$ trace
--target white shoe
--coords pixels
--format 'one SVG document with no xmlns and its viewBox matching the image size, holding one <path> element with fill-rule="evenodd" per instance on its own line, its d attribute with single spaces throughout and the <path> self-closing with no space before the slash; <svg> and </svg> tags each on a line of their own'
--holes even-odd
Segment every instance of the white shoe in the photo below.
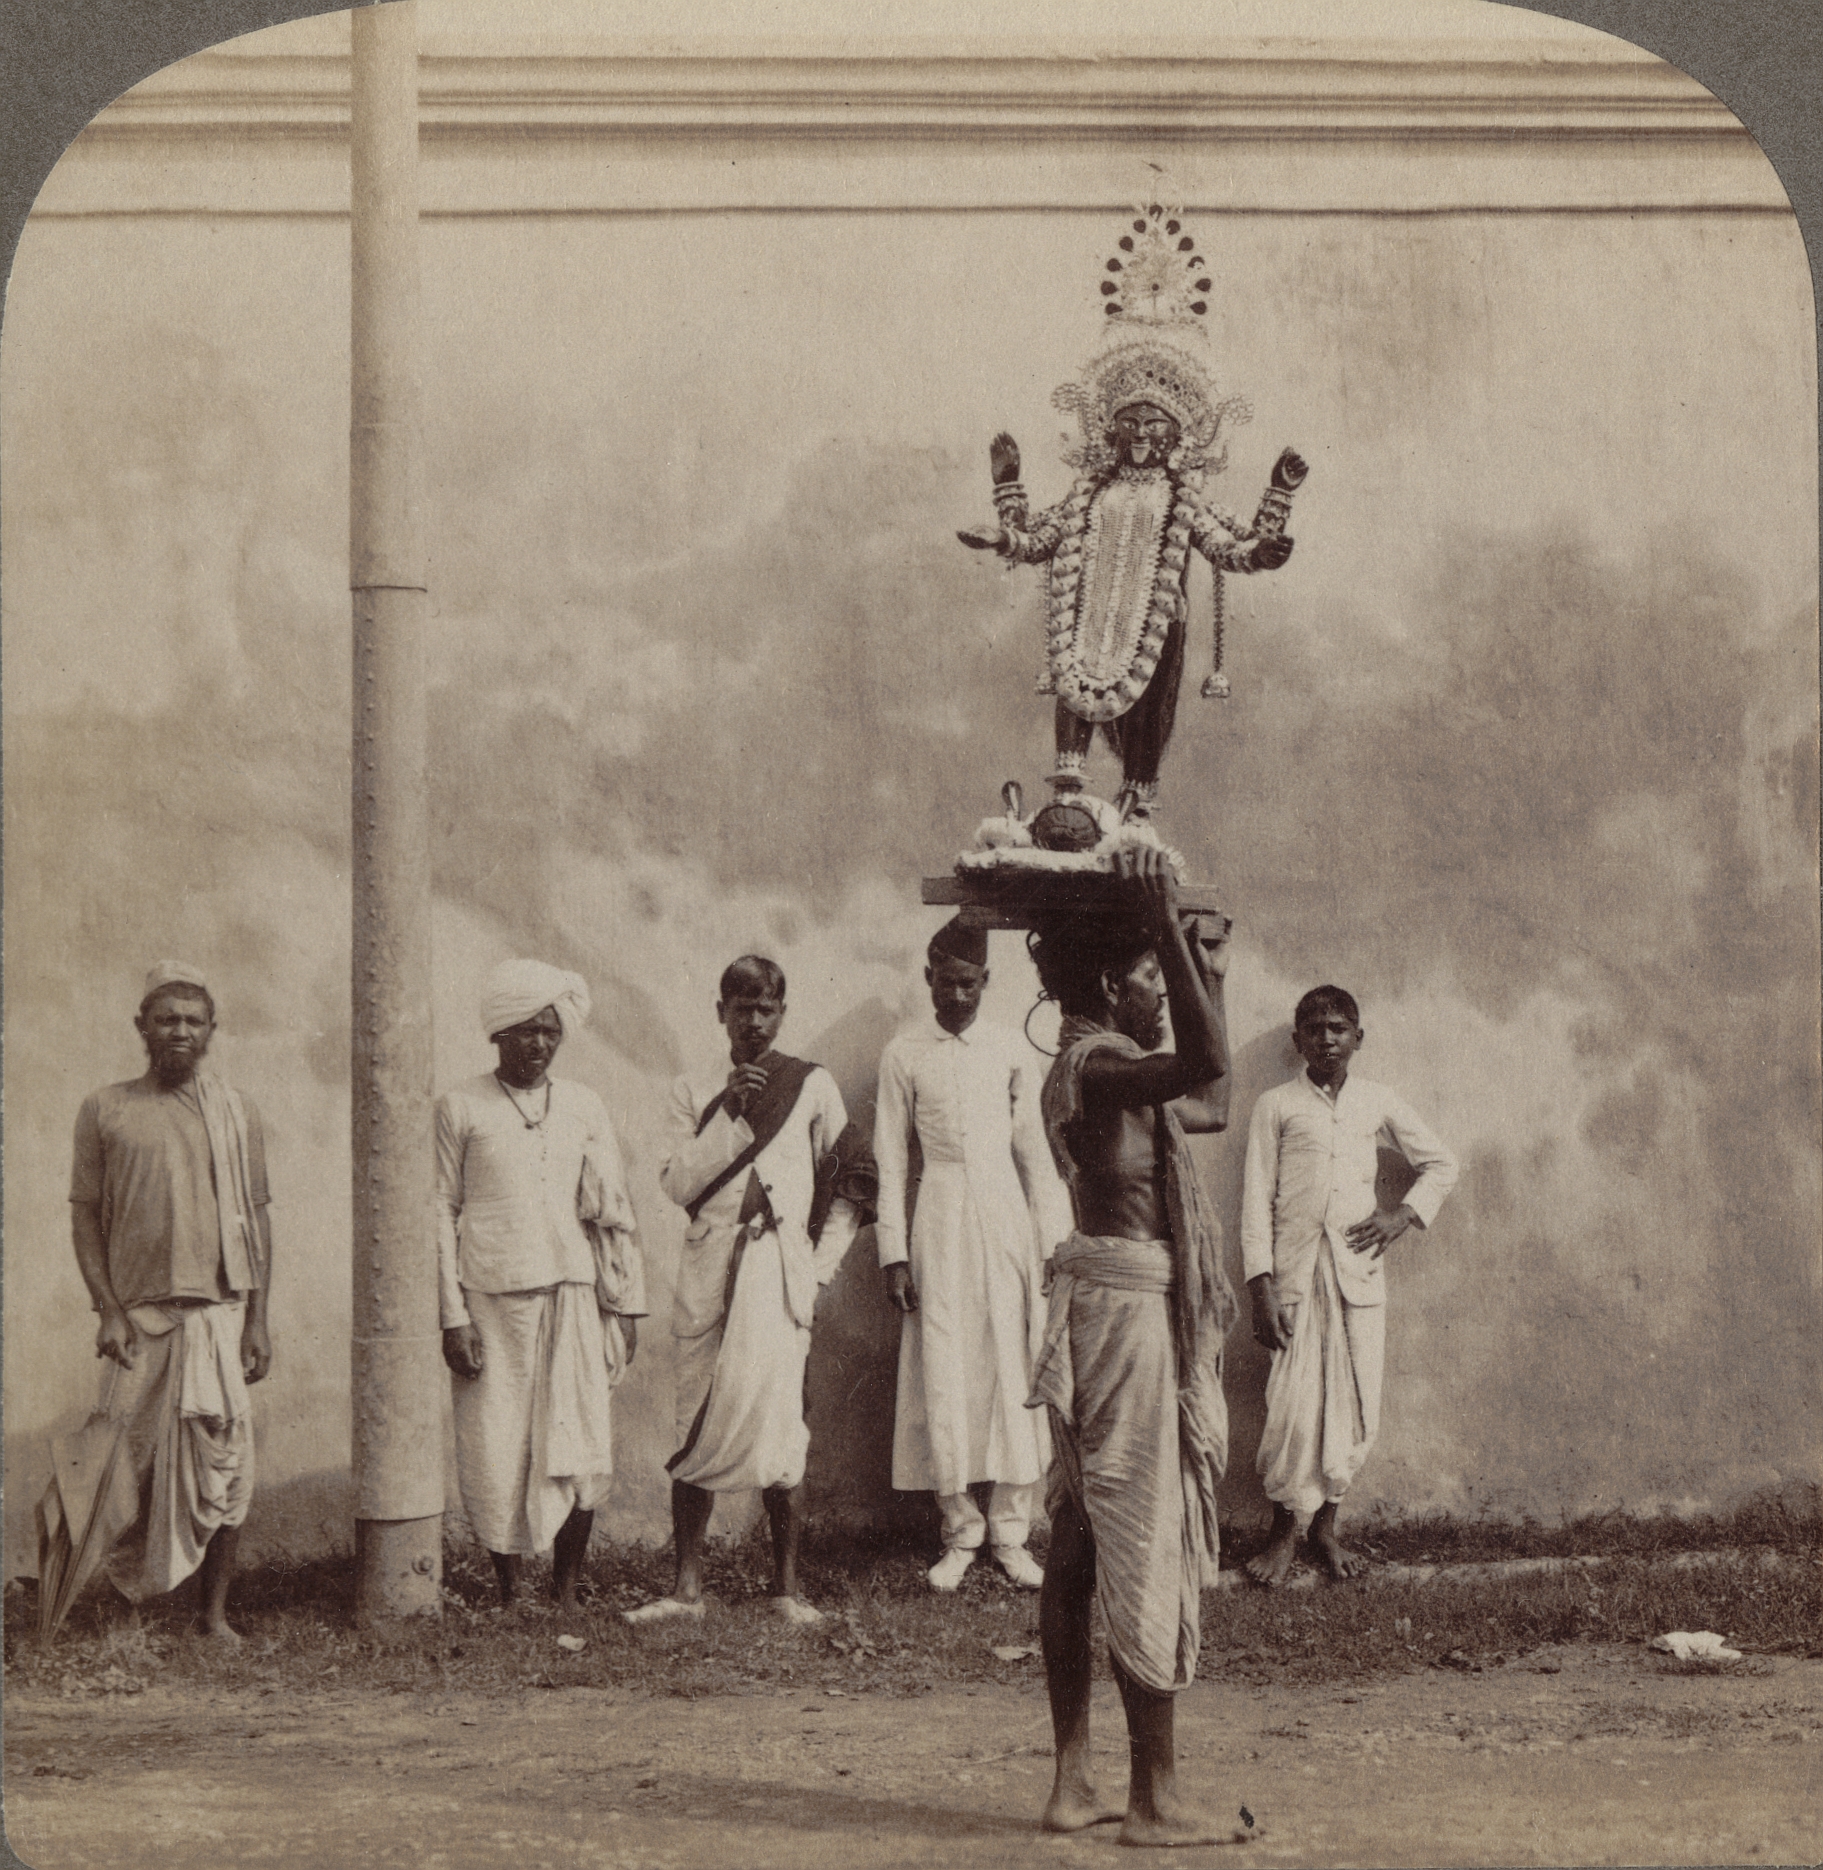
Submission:
<svg viewBox="0 0 1823 1870">
<path fill-rule="evenodd" d="M 687 1601 L 668 1596 L 622 1613 L 622 1619 L 630 1625 L 638 1627 L 675 1619 L 701 1620 L 706 1612 L 703 1600 Z"/>
<path fill-rule="evenodd" d="M 996 1546 L 993 1555 L 1009 1579 L 1018 1587 L 1029 1590 L 1042 1589 L 1044 1578 L 1043 1570 L 1024 1547 Z"/>
<path fill-rule="evenodd" d="M 770 1600 L 774 1613 L 793 1625 L 805 1627 L 824 1621 L 824 1614 L 798 1597 L 792 1596 L 775 1596 Z"/>
<path fill-rule="evenodd" d="M 976 1551 L 972 1548 L 951 1547 L 946 1549 L 941 1559 L 927 1572 L 928 1580 L 932 1588 L 938 1592 L 949 1593 L 957 1590 L 962 1578 L 976 1558 Z"/>
</svg>

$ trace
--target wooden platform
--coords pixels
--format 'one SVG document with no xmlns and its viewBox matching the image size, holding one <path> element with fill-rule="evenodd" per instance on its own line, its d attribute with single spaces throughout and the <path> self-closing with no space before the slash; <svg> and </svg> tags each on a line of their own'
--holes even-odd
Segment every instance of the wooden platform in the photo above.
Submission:
<svg viewBox="0 0 1823 1870">
<path fill-rule="evenodd" d="M 921 901 L 928 906 L 955 906 L 964 924 L 987 929 L 1029 929 L 1041 920 L 1065 914 L 1088 917 L 1119 913 L 1128 902 L 1118 881 L 1107 873 L 1059 873 L 1010 870 L 989 875 L 964 877 L 955 873 L 922 879 Z M 1182 884 L 1177 892 L 1180 908 L 1227 921 L 1211 884 Z"/>
</svg>

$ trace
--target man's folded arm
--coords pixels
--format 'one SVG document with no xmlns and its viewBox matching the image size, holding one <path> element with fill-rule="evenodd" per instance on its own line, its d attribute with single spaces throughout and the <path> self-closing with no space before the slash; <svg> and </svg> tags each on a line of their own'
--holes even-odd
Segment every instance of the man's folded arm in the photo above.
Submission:
<svg viewBox="0 0 1823 1870">
<path fill-rule="evenodd" d="M 669 1110 L 670 1149 L 658 1172 L 661 1189 L 676 1205 L 687 1208 L 753 1141 L 753 1131 L 744 1119 L 730 1119 L 724 1110 L 718 1110 L 698 1135 L 696 1131 L 697 1114 L 686 1086 L 680 1082 L 673 1090 Z"/>
</svg>

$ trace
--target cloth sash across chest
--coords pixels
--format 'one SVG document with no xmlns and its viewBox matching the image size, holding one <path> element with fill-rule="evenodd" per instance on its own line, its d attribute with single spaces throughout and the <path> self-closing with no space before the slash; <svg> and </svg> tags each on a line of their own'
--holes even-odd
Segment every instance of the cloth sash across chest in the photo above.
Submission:
<svg viewBox="0 0 1823 1870">
<path fill-rule="evenodd" d="M 770 1211 L 765 1192 L 752 1168 L 760 1154 L 776 1139 L 795 1106 L 805 1083 L 816 1067 L 813 1063 L 773 1051 L 757 1061 L 767 1073 L 764 1089 L 746 1101 L 742 1111 L 754 1140 L 697 1194 L 685 1209 L 693 1222 L 716 1193 L 746 1171 L 749 1177 L 738 1219 L 741 1225 Z M 699 1137 L 718 1112 L 726 1108 L 729 1092 L 725 1089 L 707 1103 L 696 1125 Z"/>
</svg>

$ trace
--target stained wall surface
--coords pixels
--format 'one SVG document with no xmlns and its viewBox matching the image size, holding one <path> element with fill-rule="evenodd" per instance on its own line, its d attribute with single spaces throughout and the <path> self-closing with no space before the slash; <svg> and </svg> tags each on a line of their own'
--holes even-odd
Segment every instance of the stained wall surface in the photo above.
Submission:
<svg viewBox="0 0 1823 1870">
<path fill-rule="evenodd" d="M 817 127 L 832 79 L 791 69 L 801 115 L 760 135 L 753 105 L 670 104 L 635 122 L 593 53 L 477 38 L 486 10 L 426 7 L 425 391 L 431 512 L 437 1079 L 486 1067 L 475 986 L 495 959 L 535 953 L 586 973 L 597 1012 L 557 1067 L 599 1088 L 623 1133 L 662 1322 L 683 1225 L 656 1187 L 668 1079 L 715 1052 L 714 980 L 741 950 L 770 952 L 790 975 L 788 1047 L 825 1060 L 863 1113 L 882 1044 L 922 1003 L 919 876 L 944 868 L 1011 775 L 1035 791 L 1048 756 L 1036 578 L 964 552 L 954 530 L 986 517 L 986 439 L 1014 432 L 1039 500 L 1066 490 L 1050 393 L 1089 352 L 1101 259 L 1160 161 L 1219 276 L 1212 349 L 1221 386 L 1253 400 L 1214 497 L 1246 514 L 1284 444 L 1311 460 L 1284 572 L 1232 585 L 1230 703 L 1196 702 L 1203 619 L 1166 779 L 1163 828 L 1235 914 L 1236 1133 L 1199 1146 L 1234 1248 L 1241 1139 L 1252 1098 L 1289 1070 L 1288 1008 L 1318 979 L 1356 992 L 1369 1036 L 1357 1069 L 1398 1086 L 1460 1150 L 1464 1182 L 1433 1229 L 1394 1248 L 1385 1430 L 1356 1498 L 1394 1514 L 1693 1510 L 1815 1484 L 1819 1473 L 1815 374 L 1803 245 L 1768 168 L 1694 87 L 1577 28 L 1513 49 L 1460 8 L 1391 52 L 1244 37 L 1201 47 L 1200 101 L 1168 108 L 1145 73 L 1034 60 L 1023 77 L 1040 131 L 1013 137 L 991 99 L 930 130 L 970 67 L 905 82 L 865 136 Z M 6 1569 L 26 1570 L 47 1434 L 81 1420 L 97 1373 L 66 1223 L 70 1125 L 85 1090 L 138 1072 L 137 980 L 169 952 L 214 970 L 222 1063 L 267 1114 L 280 1258 L 253 1536 L 298 1551 L 348 1543 L 348 711 L 345 21 L 269 33 L 141 87 L 67 156 L 20 244 L 0 357 L 6 773 Z M 813 1476 L 826 1512 L 885 1517 L 895 1322 L 863 1239 L 837 1284 L 813 1357 Z M 672 1408 L 669 1339 L 652 1327 L 622 1397 L 610 1534 L 662 1538 Z M 1231 1515 L 1252 1516 L 1263 1364 L 1242 1329 L 1230 1346 Z M 1015 938 L 996 936 L 987 1016 L 1018 1025 L 1036 990 Z"/>
</svg>

